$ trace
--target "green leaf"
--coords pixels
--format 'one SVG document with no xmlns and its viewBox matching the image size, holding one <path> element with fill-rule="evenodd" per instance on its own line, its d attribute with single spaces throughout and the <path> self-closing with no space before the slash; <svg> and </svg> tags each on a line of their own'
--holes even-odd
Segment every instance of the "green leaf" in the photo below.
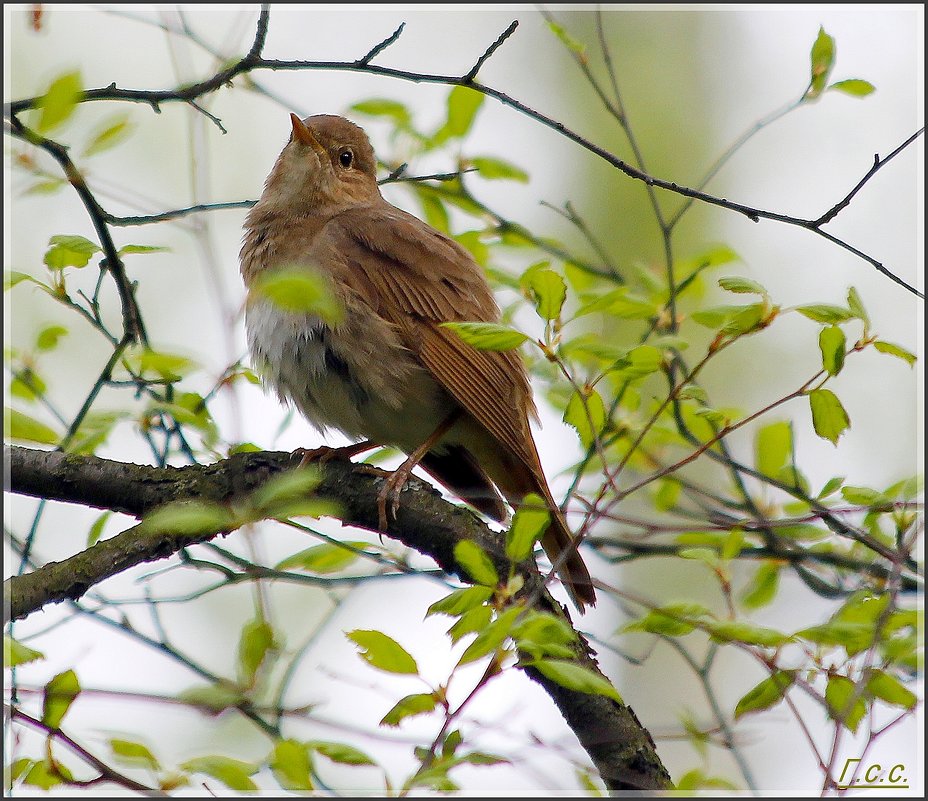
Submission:
<svg viewBox="0 0 928 801">
<path fill-rule="evenodd" d="M 156 246 L 131 244 L 122 247 L 117 251 L 118 255 L 144 254 L 153 253 L 170 252 L 170 248 L 163 246 Z"/>
<path fill-rule="evenodd" d="M 102 533 L 104 527 L 107 521 L 112 514 L 112 511 L 106 511 L 101 514 L 94 522 L 88 532 L 87 539 L 87 546 L 89 547 L 95 544 L 99 539 Z"/>
<path fill-rule="evenodd" d="M 466 343 L 479 350 L 505 351 L 517 348 L 527 340 L 528 336 L 509 326 L 493 323 L 471 322 L 448 322 L 441 325 L 452 330 Z"/>
<path fill-rule="evenodd" d="M 66 267 L 85 267 L 94 253 L 101 252 L 101 248 L 97 245 L 84 237 L 79 235 L 55 235 L 49 238 L 50 248 L 46 251 L 43 261 L 50 269 L 62 269 Z"/>
<path fill-rule="evenodd" d="M 306 747 L 324 756 L 335 763 L 350 765 L 373 765 L 377 764 L 366 753 L 349 745 L 335 742 L 313 740 L 305 743 Z"/>
<path fill-rule="evenodd" d="M 156 771 L 160 769 L 159 762 L 152 752 L 143 744 L 138 742 L 114 738 L 109 741 L 111 752 L 122 762 Z"/>
<path fill-rule="evenodd" d="M 268 761 L 269 766 L 275 778 L 280 785 L 282 789 L 296 791 L 307 791 L 315 789 L 311 778 L 312 764 L 307 747 L 295 739 L 283 739 L 276 742 Z"/>
<path fill-rule="evenodd" d="M 818 97 L 825 88 L 829 76 L 833 68 L 835 56 L 835 43 L 833 38 L 825 32 L 823 27 L 820 27 L 817 37 L 811 49 L 810 56 L 810 86 L 805 97 L 810 100 Z"/>
<path fill-rule="evenodd" d="M 776 477 L 782 469 L 791 461 L 793 450 L 793 441 L 792 424 L 787 421 L 777 421 L 764 426 L 758 430 L 755 442 L 755 465 L 758 471 L 767 476 Z"/>
<path fill-rule="evenodd" d="M 41 110 L 37 126 L 38 132 L 47 133 L 64 122 L 70 117 L 83 94 L 83 85 L 79 70 L 61 75 L 53 81 L 46 92 L 37 102 L 37 108 Z"/>
<path fill-rule="evenodd" d="M 331 282 L 328 278 L 304 266 L 261 273 L 252 284 L 251 291 L 257 297 L 263 297 L 283 311 L 298 314 L 303 314 L 316 316 L 329 325 L 337 324 L 344 318 L 344 309 L 332 290 Z"/>
<path fill-rule="evenodd" d="M 472 540 L 462 540 L 454 545 L 454 556 L 456 561 L 476 583 L 490 587 L 495 587 L 499 582 L 499 576 L 493 563 L 483 549 Z"/>
<path fill-rule="evenodd" d="M 849 485 L 842 488 L 841 494 L 844 499 L 850 503 L 868 506 L 885 503 L 889 500 L 881 493 L 876 490 L 866 487 Z"/>
<path fill-rule="evenodd" d="M 178 381 L 185 375 L 196 369 L 197 365 L 195 361 L 183 355 L 162 351 L 157 351 L 150 348 L 144 348 L 138 355 L 138 368 L 141 373 L 153 373 L 168 381 Z"/>
<path fill-rule="evenodd" d="M 567 660 L 547 659 L 542 659 L 529 663 L 547 678 L 568 689 L 579 692 L 606 696 L 622 704 L 622 699 L 615 687 L 603 676 L 586 667 Z"/>
<path fill-rule="evenodd" d="M 911 709 L 915 706 L 918 700 L 917 696 L 913 693 L 894 677 L 881 670 L 873 668 L 868 671 L 866 686 L 867 693 L 873 697 L 878 698 L 891 705 Z"/>
<path fill-rule="evenodd" d="M 627 287 L 621 287 L 598 296 L 587 302 L 576 312 L 575 319 L 587 314 L 599 312 L 624 319 L 649 319 L 657 314 L 657 304 L 643 297 L 631 294 Z"/>
<path fill-rule="evenodd" d="M 666 605 L 649 611 L 645 616 L 624 626 L 622 631 L 642 631 L 674 637 L 682 636 L 691 633 L 700 619 L 709 615 L 709 610 L 700 604 L 680 603 Z"/>
<path fill-rule="evenodd" d="M 234 791 L 254 791 L 259 788 L 249 777 L 258 771 L 258 766 L 228 757 L 217 755 L 211 755 L 188 760 L 180 765 L 181 769 L 191 773 L 202 773 L 218 780 Z"/>
<path fill-rule="evenodd" d="M 863 698 L 859 697 L 852 701 L 855 691 L 855 684 L 849 678 L 836 674 L 829 676 L 825 692 L 825 697 L 830 718 L 843 724 L 853 733 L 867 713 L 867 708 Z"/>
<path fill-rule="evenodd" d="M 769 604 L 775 598 L 779 583 L 780 569 L 780 564 L 774 561 L 765 561 L 758 568 L 751 583 L 746 589 L 742 597 L 742 604 L 749 609 L 756 609 Z"/>
<path fill-rule="evenodd" d="M 30 761 L 30 767 L 23 780 L 24 784 L 37 787 L 46 791 L 73 778 L 64 764 L 56 761 L 52 767 L 47 760 L 35 762 Z"/>
<path fill-rule="evenodd" d="M 310 465 L 277 474 L 259 487 L 249 497 L 247 503 L 257 514 L 270 516 L 273 511 L 283 505 L 295 500 L 303 499 L 312 494 L 321 480 L 320 472 L 317 467 Z"/>
<path fill-rule="evenodd" d="M 55 675 L 45 686 L 44 691 L 42 723 L 53 729 L 58 729 L 64 716 L 81 690 L 76 673 L 71 669 Z"/>
<path fill-rule="evenodd" d="M 472 643 L 466 648 L 457 665 L 467 664 L 496 651 L 510 635 L 516 619 L 523 612 L 522 607 L 516 606 L 507 609 L 502 613 L 490 624 L 480 631 Z"/>
<path fill-rule="evenodd" d="M 18 410 L 6 407 L 4 418 L 5 438 L 13 440 L 32 442 L 43 444 L 54 445 L 59 442 L 60 435 L 48 426 Z"/>
<path fill-rule="evenodd" d="M 241 704 L 246 700 L 241 690 L 226 683 L 216 683 L 218 684 L 192 687 L 178 693 L 178 699 L 185 703 L 211 713 L 217 714 L 227 709 L 233 708 Z"/>
<path fill-rule="evenodd" d="M 682 485 L 677 481 L 673 479 L 663 479 L 659 482 L 654 498 L 655 509 L 665 512 L 675 508 L 679 499 L 682 489 Z"/>
<path fill-rule="evenodd" d="M 570 35 L 563 27 L 554 21 L 548 20 L 546 24 L 558 39 L 570 50 L 580 56 L 584 55 L 586 46 L 573 38 Z"/>
<path fill-rule="evenodd" d="M 357 560 L 359 556 L 358 550 L 366 547 L 368 543 L 361 541 L 347 541 L 343 543 L 325 543 L 305 549 L 281 561 L 274 568 L 278 570 L 290 570 L 296 568 L 318 574 L 328 574 L 343 570 Z"/>
<path fill-rule="evenodd" d="M 544 321 L 551 321 L 559 318 L 566 298 L 566 285 L 562 277 L 552 270 L 548 269 L 533 270 L 527 278 L 528 287 L 534 299 L 537 312 Z"/>
<path fill-rule="evenodd" d="M 850 310 L 840 306 L 828 304 L 811 304 L 795 307 L 795 310 L 812 320 L 819 323 L 828 324 L 836 324 L 852 320 L 855 316 Z"/>
<path fill-rule="evenodd" d="M 436 708 L 436 702 L 432 694 L 411 694 L 401 699 L 380 721 L 380 725 L 397 727 L 403 719 L 413 716 L 430 712 Z"/>
<path fill-rule="evenodd" d="M 39 351 L 49 351 L 55 348 L 61 338 L 69 333 L 67 329 L 59 325 L 50 325 L 42 329 L 38 335 L 36 341 L 36 346 Z"/>
<path fill-rule="evenodd" d="M 482 177 L 489 180 L 501 179 L 514 180 L 524 183 L 528 182 L 529 178 L 528 174 L 524 171 L 508 162 L 493 157 L 472 157 L 466 161 L 476 169 Z"/>
<path fill-rule="evenodd" d="M 87 157 L 111 148 L 127 139 L 133 127 L 129 120 L 128 115 L 123 113 L 112 116 L 98 126 L 94 135 L 83 151 L 83 156 Z"/>
<path fill-rule="evenodd" d="M 443 614 L 458 617 L 470 610 L 480 606 L 490 599 L 493 594 L 493 588 L 479 585 L 456 590 L 430 605 L 426 613 L 426 617 L 436 614 Z"/>
<path fill-rule="evenodd" d="M 4 633 L 3 644 L 4 649 L 3 658 L 4 668 L 11 668 L 23 664 L 45 658 L 44 654 L 18 642 Z"/>
<path fill-rule="evenodd" d="M 418 667 L 416 661 L 402 646 L 389 636 L 381 632 L 373 630 L 356 630 L 346 633 L 347 637 L 360 647 L 360 656 L 374 667 L 387 672 L 402 674 L 418 674 Z"/>
<path fill-rule="evenodd" d="M 28 281 L 39 285 L 40 286 L 45 286 L 44 284 L 26 273 L 20 271 L 10 270 L 4 271 L 4 292 L 14 287 L 18 284 L 24 281 Z"/>
<path fill-rule="evenodd" d="M 578 390 L 574 392 L 569 400 L 563 416 L 563 421 L 575 428 L 581 442 L 585 448 L 590 448 L 602 430 L 606 420 L 606 411 L 604 402 L 596 389 L 588 388 L 583 397 Z"/>
<path fill-rule="evenodd" d="M 728 642 L 733 641 L 765 647 L 779 647 L 790 640 L 789 636 L 773 629 L 739 621 L 724 620 L 707 622 L 707 628 L 713 640 L 720 642 Z"/>
<path fill-rule="evenodd" d="M 407 128 L 411 121 L 411 116 L 407 107 L 400 102 L 394 100 L 382 98 L 371 98 L 354 104 L 349 107 L 352 111 L 369 116 L 380 117 L 388 117 L 394 120 L 398 127 Z"/>
<path fill-rule="evenodd" d="M 741 294 L 756 294 L 764 296 L 768 295 L 767 290 L 757 282 L 750 279 L 739 277 L 723 277 L 718 280 L 718 283 L 721 288 L 730 292 Z"/>
<path fill-rule="evenodd" d="M 819 340 L 819 344 L 822 355 L 823 367 L 830 375 L 835 376 L 840 372 L 844 364 L 846 351 L 846 338 L 842 329 L 834 324 L 821 329 Z"/>
<path fill-rule="evenodd" d="M 854 97 L 864 97 L 874 92 L 875 86 L 866 80 L 858 79 L 846 79 L 834 83 L 828 86 L 826 91 L 831 90 L 839 91 Z"/>
<path fill-rule="evenodd" d="M 916 355 L 897 345 L 883 341 L 875 341 L 874 346 L 879 352 L 892 355 L 905 361 L 912 367 L 917 360 Z"/>
<path fill-rule="evenodd" d="M 451 640 L 455 644 L 466 635 L 482 631 L 490 624 L 492 616 L 492 610 L 490 606 L 481 604 L 470 609 L 462 614 L 457 622 L 452 625 L 447 632 Z M 492 590 L 491 588 L 481 588 Z"/>
<path fill-rule="evenodd" d="M 165 534 L 185 536 L 214 533 L 235 528 L 237 524 L 229 510 L 218 503 L 199 501 L 176 501 L 156 509 L 145 515 L 139 526 L 144 532 L 158 535 Z"/>
<path fill-rule="evenodd" d="M 841 476 L 836 476 L 828 480 L 825 484 L 822 489 L 816 497 L 818 500 L 822 500 L 826 498 L 842 487 L 845 477 Z"/>
<path fill-rule="evenodd" d="M 870 328 L 870 320 L 862 301 L 855 287 L 851 286 L 848 291 L 847 301 L 849 310 L 853 313 L 855 317 L 863 321 L 865 330 Z"/>
<path fill-rule="evenodd" d="M 445 124 L 433 135 L 433 143 L 437 145 L 443 143 L 450 138 L 462 137 L 469 132 L 475 119 L 477 113 L 484 101 L 484 95 L 476 90 L 462 86 L 455 86 L 449 94 L 447 104 L 447 118 Z"/>
<path fill-rule="evenodd" d="M 543 498 L 535 493 L 528 493 L 516 511 L 509 529 L 506 534 L 506 555 L 516 563 L 528 558 L 532 554 L 535 543 L 547 529 L 551 518 L 551 514 Z"/>
<path fill-rule="evenodd" d="M 737 703 L 734 714 L 735 720 L 748 713 L 761 711 L 769 708 L 780 702 L 795 679 L 796 671 L 788 670 L 777 670 L 745 694 Z"/>
<path fill-rule="evenodd" d="M 720 333 L 727 336 L 735 337 L 747 334 L 757 330 L 768 312 L 768 308 L 765 303 L 750 304 L 743 307 L 729 319 L 725 323 L 720 329 Z"/>
<path fill-rule="evenodd" d="M 258 671 L 271 652 L 277 649 L 273 628 L 266 621 L 257 618 L 247 622 L 244 626 L 239 639 L 237 669 L 240 682 L 246 686 L 252 686 Z"/>
<path fill-rule="evenodd" d="M 815 432 L 821 437 L 830 441 L 836 446 L 839 437 L 850 425 L 850 421 L 846 411 L 837 396 L 828 389 L 816 389 L 809 393 L 810 404 Z"/>
<path fill-rule="evenodd" d="M 527 654 L 536 659 L 547 657 L 564 658 L 569 659 L 575 655 L 572 646 L 577 640 L 577 635 L 566 621 L 550 613 L 529 611 L 520 618 L 512 629 L 511 636 L 522 653 Z"/>
</svg>

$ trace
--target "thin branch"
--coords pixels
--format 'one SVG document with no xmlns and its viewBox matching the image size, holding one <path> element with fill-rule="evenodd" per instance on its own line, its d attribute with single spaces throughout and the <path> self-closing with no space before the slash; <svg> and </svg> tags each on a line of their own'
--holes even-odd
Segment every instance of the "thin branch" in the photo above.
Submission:
<svg viewBox="0 0 928 801">
<path fill-rule="evenodd" d="M 493 54 L 515 31 L 519 24 L 518 20 L 514 20 L 507 28 L 482 55 L 468 72 L 462 77 L 465 84 L 472 82 L 475 77 L 482 66 Z"/>
<path fill-rule="evenodd" d="M 405 23 L 403 21 L 391 35 L 376 45 L 364 56 L 355 63 L 365 66 L 375 57 L 398 40 L 405 27 Z"/>
</svg>

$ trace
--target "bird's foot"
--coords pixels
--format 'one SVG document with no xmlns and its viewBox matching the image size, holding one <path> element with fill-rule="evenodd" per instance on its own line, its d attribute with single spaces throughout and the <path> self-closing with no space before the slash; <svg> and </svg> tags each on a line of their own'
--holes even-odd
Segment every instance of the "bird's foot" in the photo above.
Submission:
<svg viewBox="0 0 928 801">
<path fill-rule="evenodd" d="M 366 440 L 351 445 L 336 447 L 323 446 L 311 449 L 297 448 L 293 453 L 301 456 L 299 467 L 305 467 L 312 463 L 323 465 L 327 462 L 334 459 L 348 461 L 354 456 L 377 447 L 375 443 Z"/>
</svg>

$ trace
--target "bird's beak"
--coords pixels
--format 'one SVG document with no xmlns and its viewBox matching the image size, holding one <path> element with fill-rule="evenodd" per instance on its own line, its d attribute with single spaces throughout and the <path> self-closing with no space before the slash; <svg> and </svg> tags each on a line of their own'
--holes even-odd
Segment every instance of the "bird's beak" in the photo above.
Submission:
<svg viewBox="0 0 928 801">
<path fill-rule="evenodd" d="M 325 154 L 325 150 L 315 137 L 311 131 L 296 114 L 292 113 L 290 115 L 293 133 L 293 139 L 312 148 L 317 154 L 321 156 Z"/>
</svg>

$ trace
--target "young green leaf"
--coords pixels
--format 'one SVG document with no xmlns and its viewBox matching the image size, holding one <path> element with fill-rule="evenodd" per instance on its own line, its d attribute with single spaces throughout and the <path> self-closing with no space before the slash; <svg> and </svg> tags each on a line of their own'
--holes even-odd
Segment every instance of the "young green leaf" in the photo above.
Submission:
<svg viewBox="0 0 928 801">
<path fill-rule="evenodd" d="M 117 738 L 112 738 L 109 742 L 110 748 L 115 757 L 121 762 L 155 771 L 160 770 L 160 763 L 148 747 L 141 743 Z"/>
<path fill-rule="evenodd" d="M 360 647 L 360 656 L 375 668 L 388 672 L 402 674 L 418 674 L 418 667 L 416 661 L 399 643 L 384 633 L 374 630 L 353 630 L 345 635 Z"/>
<path fill-rule="evenodd" d="M 486 157 L 473 157 L 467 160 L 470 165 L 476 168 L 482 177 L 489 180 L 502 179 L 515 180 L 524 183 L 528 182 L 529 178 L 528 174 L 519 168 L 505 161 L 496 158 Z"/>
<path fill-rule="evenodd" d="M 82 236 L 78 235 L 55 235 L 49 238 L 49 247 L 42 261 L 51 269 L 62 269 L 68 267 L 83 267 L 87 265 L 93 254 L 102 251 L 99 246 Z"/>
<path fill-rule="evenodd" d="M 259 766 L 220 755 L 211 755 L 188 760 L 180 765 L 181 769 L 191 773 L 202 773 L 218 780 L 234 791 L 255 791 L 259 788 L 249 777 L 257 772 Z"/>
<path fill-rule="evenodd" d="M 495 567 L 487 554 L 481 547 L 471 540 L 461 540 L 454 546 L 454 555 L 457 562 L 476 583 L 490 587 L 495 587 L 499 582 L 499 577 Z"/>
<path fill-rule="evenodd" d="M 584 57 L 586 46 L 572 37 L 560 24 L 550 20 L 546 22 L 549 28 L 562 43 L 570 50 L 579 56 Z"/>
<path fill-rule="evenodd" d="M 312 494 L 321 480 L 320 470 L 315 466 L 310 465 L 283 472 L 273 477 L 256 489 L 248 498 L 248 505 L 259 514 L 265 514 L 286 502 L 304 498 Z"/>
<path fill-rule="evenodd" d="M 534 270 L 529 275 L 527 281 L 529 289 L 533 297 L 538 315 L 545 321 L 551 321 L 559 318 L 566 298 L 566 285 L 562 277 L 552 270 L 548 269 Z"/>
<path fill-rule="evenodd" d="M 87 546 L 89 547 L 95 544 L 99 539 L 106 523 L 112 514 L 112 511 L 105 511 L 95 520 L 88 532 L 87 539 Z"/>
<path fill-rule="evenodd" d="M 299 314 L 314 315 L 329 324 L 336 324 L 344 317 L 344 310 L 342 305 L 333 292 L 328 278 L 305 268 L 294 268 L 277 270 L 259 275 L 252 285 L 252 291 L 256 297 L 263 297 L 283 311 Z"/>
<path fill-rule="evenodd" d="M 58 126 L 69 118 L 83 94 L 83 86 L 80 72 L 74 71 L 62 75 L 54 80 L 47 91 L 37 102 L 37 107 L 41 110 L 37 127 L 39 132 L 46 133 Z"/>
<path fill-rule="evenodd" d="M 472 643 L 466 648 L 459 661 L 459 665 L 467 664 L 483 657 L 497 650 L 510 635 L 516 619 L 522 612 L 522 607 L 514 606 L 507 609 L 498 616 L 496 620 L 480 631 Z"/>
<path fill-rule="evenodd" d="M 903 360 L 912 367 L 917 360 L 916 355 L 897 345 L 882 341 L 875 341 L 874 346 L 879 352 L 894 356 Z"/>
<path fill-rule="evenodd" d="M 382 98 L 372 98 L 354 104 L 350 107 L 352 111 L 369 116 L 380 117 L 388 117 L 394 120 L 398 127 L 403 128 L 408 127 L 411 121 L 411 116 L 407 107 L 399 101 Z"/>
<path fill-rule="evenodd" d="M 234 517 L 227 508 L 218 503 L 202 501 L 176 501 L 160 507 L 145 515 L 139 527 L 143 532 L 157 534 L 168 534 L 186 536 L 219 532 L 237 527 Z"/>
<path fill-rule="evenodd" d="M 860 697 L 854 698 L 856 690 L 855 683 L 845 676 L 835 674 L 828 677 L 825 693 L 825 697 L 830 717 L 848 728 L 852 733 L 856 731 L 860 723 L 867 713 L 866 702 Z"/>
<path fill-rule="evenodd" d="M 819 336 L 819 342 L 824 368 L 830 375 L 835 376 L 840 372 L 844 364 L 846 351 L 846 338 L 842 329 L 834 324 L 822 329 Z"/>
<path fill-rule="evenodd" d="M 51 325 L 43 328 L 39 333 L 36 339 L 36 346 L 39 351 L 49 351 L 55 349 L 60 339 L 68 334 L 68 330 L 62 326 L 58 325 Z"/>
<path fill-rule="evenodd" d="M 777 670 L 745 694 L 737 703 L 734 714 L 735 720 L 746 714 L 770 708 L 782 700 L 795 678 L 796 671 L 788 670 Z"/>
<path fill-rule="evenodd" d="M 586 667 L 571 661 L 554 659 L 541 659 L 529 664 L 547 678 L 568 689 L 589 694 L 603 695 L 612 699 L 619 703 L 623 703 L 622 699 L 615 687 L 603 676 Z"/>
<path fill-rule="evenodd" d="M 471 322 L 449 322 L 440 324 L 445 328 L 449 328 L 466 343 L 479 350 L 505 351 L 517 348 L 527 340 L 528 336 L 509 326 L 493 323 Z"/>
<path fill-rule="evenodd" d="M 409 695 L 401 699 L 380 721 L 380 725 L 397 727 L 403 719 L 413 716 L 430 712 L 434 710 L 436 706 L 435 698 L 430 694 L 421 693 Z"/>
<path fill-rule="evenodd" d="M 445 123 L 435 134 L 432 138 L 433 144 L 438 145 L 442 144 L 449 139 L 461 137 L 468 133 L 485 98 L 483 94 L 473 89 L 463 86 L 455 86 L 449 94 L 447 104 L 447 118 Z"/>
<path fill-rule="evenodd" d="M 76 673 L 71 669 L 55 675 L 45 686 L 44 691 L 42 722 L 51 729 L 58 729 L 63 718 L 81 689 Z"/>
<path fill-rule="evenodd" d="M 726 620 L 722 621 L 709 621 L 706 625 L 712 639 L 719 642 L 728 642 L 733 641 L 765 647 L 779 647 L 790 640 L 789 636 L 771 628 L 759 626 L 741 621 Z"/>
<path fill-rule="evenodd" d="M 810 304 L 801 306 L 795 307 L 797 311 L 813 321 L 824 324 L 836 324 L 849 321 L 856 316 L 848 309 L 836 305 L 828 304 Z"/>
<path fill-rule="evenodd" d="M 343 570 L 357 560 L 359 556 L 358 550 L 367 547 L 368 543 L 361 541 L 347 541 L 343 543 L 324 543 L 304 550 L 284 559 L 274 567 L 278 570 L 285 570 L 300 569 L 312 573 L 325 575 Z"/>
<path fill-rule="evenodd" d="M 604 402 L 598 392 L 591 388 L 582 396 L 578 390 L 573 393 L 568 403 L 562 420 L 576 429 L 579 439 L 585 448 L 590 448 L 602 430 L 606 419 L 606 411 Z"/>
<path fill-rule="evenodd" d="M 810 86 L 805 97 L 810 100 L 817 98 L 824 90 L 829 76 L 833 68 L 835 56 L 835 43 L 833 38 L 825 32 L 821 26 L 817 37 L 811 49 L 810 58 L 811 63 L 810 76 Z"/>
<path fill-rule="evenodd" d="M 7 439 L 53 445 L 59 443 L 60 435 L 47 425 L 15 409 L 6 407 L 4 418 L 5 435 Z"/>
<path fill-rule="evenodd" d="M 839 91 L 854 97 L 865 97 L 875 91 L 875 86 L 866 80 L 858 79 L 848 79 L 836 82 L 828 86 L 826 90 L 832 90 Z"/>
<path fill-rule="evenodd" d="M 265 621 L 257 618 L 246 623 L 241 632 L 238 649 L 238 676 L 242 684 L 249 687 L 253 685 L 257 673 L 271 652 L 278 647 L 276 642 L 273 628 Z"/>
<path fill-rule="evenodd" d="M 821 437 L 830 441 L 836 446 L 839 437 L 850 425 L 850 421 L 846 411 L 840 401 L 834 393 L 826 389 L 816 389 L 809 393 L 810 406 L 812 414 L 814 430 Z"/>
<path fill-rule="evenodd" d="M 859 294 L 855 287 L 851 286 L 848 291 L 847 300 L 848 308 L 854 316 L 863 322 L 865 331 L 869 329 L 870 324 L 870 320 Z"/>
<path fill-rule="evenodd" d="M 745 294 L 757 294 L 763 296 L 767 296 L 768 294 L 765 288 L 757 282 L 750 279 L 739 277 L 723 277 L 718 280 L 719 286 L 723 289 L 734 293 Z"/>
<path fill-rule="evenodd" d="M 349 765 L 372 765 L 377 764 L 365 752 L 346 744 L 335 742 L 311 740 L 304 744 L 311 751 L 315 751 L 335 763 Z"/>
<path fill-rule="evenodd" d="M 123 113 L 112 116 L 98 126 L 93 136 L 84 149 L 83 156 L 87 157 L 111 148 L 127 139 L 133 127 L 129 120 L 128 115 Z"/>
<path fill-rule="evenodd" d="M 780 565 L 777 561 L 765 561 L 758 568 L 750 585 L 746 588 L 742 598 L 743 605 L 748 609 L 756 609 L 769 604 L 775 598 L 779 583 Z"/>
<path fill-rule="evenodd" d="M 457 590 L 430 605 L 426 613 L 426 617 L 436 614 L 443 614 L 455 617 L 459 617 L 472 609 L 479 607 L 493 596 L 493 588 L 486 586 L 478 585 Z"/>
<path fill-rule="evenodd" d="M 866 687 L 867 692 L 870 696 L 878 698 L 891 705 L 911 709 L 916 705 L 918 698 L 896 678 L 880 669 L 872 668 L 868 672 Z"/>
<path fill-rule="evenodd" d="M 546 506 L 544 499 L 535 493 L 528 493 L 514 515 L 511 525 L 506 534 L 506 554 L 512 560 L 518 562 L 528 558 L 533 551 L 534 545 L 548 527 L 551 515 Z"/>
<path fill-rule="evenodd" d="M 767 476 L 776 477 L 779 473 L 792 459 L 793 447 L 793 439 L 792 424 L 787 421 L 778 421 L 766 425 L 758 430 L 755 441 L 755 465 L 758 471 Z"/>
<path fill-rule="evenodd" d="M 268 760 L 268 764 L 275 778 L 280 785 L 282 789 L 294 791 L 310 791 L 314 789 L 312 778 L 312 763 L 307 747 L 295 739 L 283 739 L 276 742 L 273 750 Z"/>
<path fill-rule="evenodd" d="M 4 668 L 10 668 L 44 658 L 44 654 L 25 645 L 4 634 L 3 643 L 4 652 L 3 657 Z"/>
</svg>

